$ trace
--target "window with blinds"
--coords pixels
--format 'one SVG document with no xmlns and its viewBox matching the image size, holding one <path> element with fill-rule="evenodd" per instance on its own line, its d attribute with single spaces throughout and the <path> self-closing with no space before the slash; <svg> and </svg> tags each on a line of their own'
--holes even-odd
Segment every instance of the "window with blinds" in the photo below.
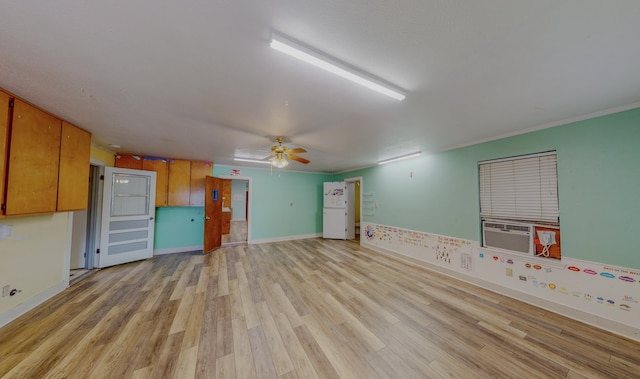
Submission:
<svg viewBox="0 0 640 379">
<path fill-rule="evenodd" d="M 556 151 L 544 153 L 482 162 L 479 163 L 480 191 L 480 214 L 483 219 L 491 218 L 559 223 L 559 215 L 557 181 L 557 162 Z"/>
</svg>

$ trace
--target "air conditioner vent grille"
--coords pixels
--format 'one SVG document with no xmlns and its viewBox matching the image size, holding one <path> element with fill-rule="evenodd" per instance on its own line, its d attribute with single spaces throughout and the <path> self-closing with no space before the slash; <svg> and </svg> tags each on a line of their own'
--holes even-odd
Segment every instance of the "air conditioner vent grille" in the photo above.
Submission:
<svg viewBox="0 0 640 379">
<path fill-rule="evenodd" d="M 526 232 L 530 232 L 530 228 L 529 226 L 513 225 L 507 224 L 506 227 L 507 230 L 521 231 Z"/>
<path fill-rule="evenodd" d="M 484 226 L 488 228 L 503 229 L 505 228 L 505 226 L 504 224 L 492 223 L 486 222 L 485 221 Z"/>
</svg>

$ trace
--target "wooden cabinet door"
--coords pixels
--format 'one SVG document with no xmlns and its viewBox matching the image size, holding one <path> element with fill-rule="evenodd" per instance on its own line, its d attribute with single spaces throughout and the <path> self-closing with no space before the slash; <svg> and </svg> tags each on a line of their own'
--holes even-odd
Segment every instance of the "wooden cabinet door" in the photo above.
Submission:
<svg viewBox="0 0 640 379">
<path fill-rule="evenodd" d="M 3 92 L 0 92 L 0 201 L 4 206 L 7 162 L 8 161 L 7 152 L 9 116 L 9 103 L 11 99 L 9 95 Z M 4 211 L 0 212 L 0 213 L 4 213 Z"/>
<path fill-rule="evenodd" d="M 206 177 L 212 175 L 212 162 L 205 162 L 191 161 L 191 168 L 190 203 L 191 206 L 204 206 L 205 199 L 204 198 Z"/>
<path fill-rule="evenodd" d="M 142 170 L 157 172 L 156 181 L 156 199 L 155 201 L 156 207 L 162 207 L 167 205 L 168 171 L 167 159 L 163 158 L 144 157 L 142 161 Z"/>
<path fill-rule="evenodd" d="M 90 162 L 91 134 L 63 120 L 60 148 L 60 160 L 58 188 L 57 211 L 68 211 L 86 209 L 88 205 L 89 176 Z"/>
<path fill-rule="evenodd" d="M 52 212 L 56 211 L 61 130 L 61 120 L 26 103 L 16 99 L 14 103 L 10 147 L 7 187 L 6 215 L 11 215 Z"/>
<path fill-rule="evenodd" d="M 118 154 L 116 157 L 114 166 L 117 168 L 124 168 L 131 169 L 142 170 L 143 161 L 141 156 L 124 154 Z"/>
<path fill-rule="evenodd" d="M 187 160 L 169 159 L 168 166 L 168 187 L 167 206 L 190 206 L 190 192 L 191 170 L 191 162 Z"/>
</svg>

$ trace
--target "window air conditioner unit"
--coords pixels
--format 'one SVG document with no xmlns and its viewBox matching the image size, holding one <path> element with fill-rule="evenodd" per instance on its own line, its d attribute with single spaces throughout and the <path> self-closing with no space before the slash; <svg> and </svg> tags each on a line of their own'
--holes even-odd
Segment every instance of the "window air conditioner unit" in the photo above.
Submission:
<svg viewBox="0 0 640 379">
<path fill-rule="evenodd" d="M 535 245 L 534 243 L 535 235 L 534 224 L 528 224 L 508 221 L 490 220 L 485 220 L 482 222 L 483 242 L 484 247 L 504 250 L 535 256 Z"/>
</svg>

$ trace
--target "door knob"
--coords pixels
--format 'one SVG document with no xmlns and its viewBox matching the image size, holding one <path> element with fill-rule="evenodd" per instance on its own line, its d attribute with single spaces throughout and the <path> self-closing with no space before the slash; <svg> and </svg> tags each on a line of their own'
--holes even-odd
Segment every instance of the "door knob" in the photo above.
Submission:
<svg viewBox="0 0 640 379">
<path fill-rule="evenodd" d="M 207 217 L 206 215 L 205 220 L 210 220 L 211 219 L 208 215 Z"/>
</svg>

